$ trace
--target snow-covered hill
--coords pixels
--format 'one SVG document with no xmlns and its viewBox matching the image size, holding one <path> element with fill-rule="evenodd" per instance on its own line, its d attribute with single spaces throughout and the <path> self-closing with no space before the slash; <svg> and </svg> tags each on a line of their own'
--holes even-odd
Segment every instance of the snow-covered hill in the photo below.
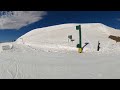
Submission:
<svg viewBox="0 0 120 90">
<path fill-rule="evenodd" d="M 85 79 L 101 79 L 108 78 L 106 79 L 120 78 L 120 43 L 117 43 L 113 40 L 108 38 L 110 34 L 111 35 L 116 36 L 120 36 L 120 31 L 102 24 L 98 23 L 90 23 L 86 24 L 80 24 L 82 27 L 82 38 L 83 46 L 85 42 L 89 42 L 89 43 L 84 49 L 84 53 L 77 53 L 77 50 L 76 45 L 78 44 L 79 34 L 77 30 L 76 29 L 76 25 L 80 25 L 78 24 L 65 24 L 48 27 L 33 30 L 20 37 L 16 42 L 1 43 L 0 46 L 10 46 L 10 49 L 5 50 L 7 49 L 1 51 L 0 56 L 0 78 L 5 79 L 5 78 L 9 79 L 29 79 L 27 78 L 34 79 Z M 96 52 L 98 40 L 101 43 L 100 48 L 101 46 L 100 52 Z M 72 35 L 74 40 L 76 40 L 72 43 L 73 42 L 68 42 L 68 35 Z M 67 51 L 67 53 L 61 53 L 62 51 L 65 52 Z M 47 50 L 52 52 L 45 52 L 43 51 L 48 51 Z M 56 51 L 58 52 L 53 52 Z M 91 52 L 93 53 L 88 53 Z"/>
<path fill-rule="evenodd" d="M 93 52 L 97 51 L 98 40 L 100 43 L 100 47 L 101 47 L 100 51 L 108 51 L 113 49 L 111 48 L 117 49 L 118 51 L 119 46 L 116 42 L 108 38 L 111 35 L 120 36 L 120 31 L 113 28 L 112 28 L 100 23 L 93 23 L 81 24 L 71 23 L 69 24 L 64 24 L 53 26 L 43 28 L 39 28 L 31 31 L 20 37 L 16 42 L 19 44 L 23 44 L 28 45 L 35 48 L 47 50 L 45 51 L 77 51 L 76 45 L 78 44 L 79 40 L 79 31 L 76 30 L 76 26 L 79 25 L 81 25 L 82 29 L 82 46 L 84 46 L 86 42 L 90 43 L 85 47 L 83 51 L 86 52 Z M 75 41 L 71 42 L 68 41 L 68 35 L 72 35 Z"/>
</svg>

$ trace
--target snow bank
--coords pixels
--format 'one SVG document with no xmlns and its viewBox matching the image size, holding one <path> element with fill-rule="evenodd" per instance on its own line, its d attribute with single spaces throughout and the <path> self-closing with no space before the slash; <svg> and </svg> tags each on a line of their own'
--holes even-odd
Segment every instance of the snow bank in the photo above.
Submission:
<svg viewBox="0 0 120 90">
<path fill-rule="evenodd" d="M 62 50 L 66 51 L 77 51 L 76 45 L 79 43 L 79 31 L 75 29 L 77 25 L 81 25 L 82 31 L 82 46 L 84 46 L 86 42 L 90 43 L 85 47 L 83 51 L 86 52 L 95 52 L 97 50 L 98 40 L 100 43 L 100 51 L 105 51 L 111 48 L 108 47 L 111 47 L 113 43 L 114 44 L 116 45 L 116 42 L 108 38 L 110 34 L 111 35 L 115 35 L 120 36 L 120 31 L 113 28 L 107 26 L 100 23 L 93 23 L 81 24 L 71 23 L 69 24 L 64 24 L 53 26 L 43 28 L 39 28 L 31 31 L 22 36 L 16 41 L 18 44 L 22 44 L 27 45 L 34 48 L 40 49 L 44 49 L 52 51 L 58 51 Z M 68 36 L 71 35 L 72 35 L 74 41 L 72 42 L 68 40 Z"/>
<path fill-rule="evenodd" d="M 4 51 L 5 50 L 9 50 L 13 48 L 13 47 L 12 43 L 1 43 L 0 46 L 0 52 Z"/>
</svg>

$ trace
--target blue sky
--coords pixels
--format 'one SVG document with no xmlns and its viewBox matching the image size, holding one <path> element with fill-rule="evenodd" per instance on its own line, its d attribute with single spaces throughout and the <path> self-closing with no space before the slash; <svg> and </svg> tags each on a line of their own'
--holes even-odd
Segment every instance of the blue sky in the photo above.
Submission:
<svg viewBox="0 0 120 90">
<path fill-rule="evenodd" d="M 38 28 L 49 26 L 60 24 L 69 23 L 102 23 L 111 27 L 115 28 L 120 29 L 120 11 L 45 11 L 47 12 L 46 15 L 42 16 L 42 19 L 39 20 L 33 23 L 31 23 L 28 25 L 16 30 L 17 29 L 3 29 L 3 27 L 0 31 L 0 41 L 2 42 L 6 41 L 10 41 L 14 40 L 18 38 L 22 35 L 28 32 L 33 29 Z M 13 21 L 12 23 L 14 23 Z"/>
</svg>

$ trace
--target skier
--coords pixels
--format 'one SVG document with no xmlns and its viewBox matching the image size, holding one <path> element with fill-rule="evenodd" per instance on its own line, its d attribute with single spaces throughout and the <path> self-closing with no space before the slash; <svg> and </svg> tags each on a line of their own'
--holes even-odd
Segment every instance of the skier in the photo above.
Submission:
<svg viewBox="0 0 120 90">
<path fill-rule="evenodd" d="M 101 50 L 100 49 L 100 42 L 98 40 L 98 44 L 97 51 Z"/>
</svg>

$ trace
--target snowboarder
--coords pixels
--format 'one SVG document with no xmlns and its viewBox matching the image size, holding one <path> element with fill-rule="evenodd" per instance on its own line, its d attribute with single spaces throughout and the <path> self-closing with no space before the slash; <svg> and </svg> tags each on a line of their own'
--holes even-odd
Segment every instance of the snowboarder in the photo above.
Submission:
<svg viewBox="0 0 120 90">
<path fill-rule="evenodd" d="M 100 42 L 98 40 L 98 44 L 97 51 L 101 50 L 100 49 Z"/>
</svg>

